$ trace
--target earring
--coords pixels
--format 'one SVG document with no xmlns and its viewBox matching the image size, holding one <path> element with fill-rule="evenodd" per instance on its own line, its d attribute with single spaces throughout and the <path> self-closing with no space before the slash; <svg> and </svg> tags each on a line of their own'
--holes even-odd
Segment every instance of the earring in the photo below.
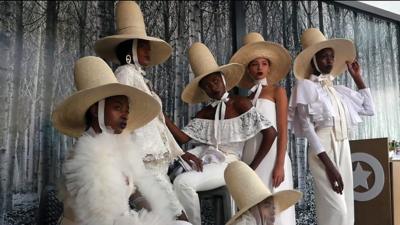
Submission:
<svg viewBox="0 0 400 225">
<path fill-rule="evenodd" d="M 126 55 L 126 62 L 127 64 L 131 64 L 131 56 L 130 55 Z"/>
</svg>

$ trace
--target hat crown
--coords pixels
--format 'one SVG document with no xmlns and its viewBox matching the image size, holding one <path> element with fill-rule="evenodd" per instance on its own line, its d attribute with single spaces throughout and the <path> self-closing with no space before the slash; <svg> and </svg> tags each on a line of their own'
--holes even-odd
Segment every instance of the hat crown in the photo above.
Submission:
<svg viewBox="0 0 400 225">
<path fill-rule="evenodd" d="M 327 39 L 324 35 L 319 29 L 315 28 L 310 28 L 306 30 L 305 30 L 302 35 L 301 37 L 301 41 L 303 49 L 309 48 L 308 47 L 323 41 L 326 41 Z"/>
<path fill-rule="evenodd" d="M 119 1 L 116 6 L 116 21 L 117 33 L 120 34 L 132 34 L 146 36 L 146 32 L 143 15 L 141 10 L 139 6 L 136 2 L 132 1 Z"/>
<path fill-rule="evenodd" d="M 193 72 L 195 77 L 196 77 L 209 73 L 213 71 L 218 70 L 219 67 L 213 55 L 207 47 L 203 44 L 199 42 L 193 43 L 189 50 L 189 61 Z"/>
<path fill-rule="evenodd" d="M 247 207 L 255 205 L 262 201 L 266 198 L 271 195 L 271 193 L 258 176 L 248 165 L 241 161 L 236 161 L 229 164 L 225 170 L 224 175 L 226 183 L 231 194 L 235 202 L 238 206 L 240 210 Z"/>
<path fill-rule="evenodd" d="M 96 87 L 112 83 L 118 83 L 117 79 L 111 69 L 106 63 L 105 61 L 98 57 L 92 56 L 87 56 L 80 59 L 76 61 L 74 69 L 74 75 L 75 85 L 78 91 L 79 91 Z"/>
<path fill-rule="evenodd" d="M 263 37 L 260 33 L 255 32 L 251 32 L 244 36 L 243 41 L 243 45 L 246 45 L 252 43 L 265 41 Z"/>
</svg>

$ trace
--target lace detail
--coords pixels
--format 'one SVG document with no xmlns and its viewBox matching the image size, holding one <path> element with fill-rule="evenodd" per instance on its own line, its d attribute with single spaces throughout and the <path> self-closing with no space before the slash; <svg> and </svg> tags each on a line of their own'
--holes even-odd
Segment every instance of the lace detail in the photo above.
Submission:
<svg viewBox="0 0 400 225">
<path fill-rule="evenodd" d="M 183 154 L 182 150 L 176 142 L 165 124 L 164 114 L 160 113 L 157 118 L 156 118 L 146 125 L 136 130 L 132 133 L 132 137 L 135 142 L 142 147 L 142 158 L 147 163 L 151 161 L 155 164 L 164 165 L 164 161 L 170 162 L 179 155 Z M 158 95 L 150 90 L 146 83 L 145 79 L 139 70 L 132 64 L 129 64 L 118 67 L 114 73 L 119 82 L 139 89 L 151 95 L 162 105 L 161 100 Z"/>
<path fill-rule="evenodd" d="M 139 89 L 147 93 L 147 94 L 151 94 L 151 92 L 145 81 L 143 76 L 141 75 L 140 71 L 137 70 L 133 64 L 125 64 L 127 65 L 120 66 L 116 69 L 115 74 L 116 77 L 119 82 Z"/>
<path fill-rule="evenodd" d="M 221 144 L 228 144 L 234 142 L 242 142 L 248 140 L 254 136 L 262 130 L 272 126 L 271 122 L 265 118 L 265 117 L 258 113 L 256 109 L 253 106 L 250 110 L 239 116 L 234 118 L 222 120 L 220 122 L 220 140 Z M 183 128 L 183 132 L 195 140 L 202 143 L 212 145 L 216 145 L 216 142 L 214 134 L 214 120 L 196 118 L 191 120 L 187 126 Z"/>
</svg>

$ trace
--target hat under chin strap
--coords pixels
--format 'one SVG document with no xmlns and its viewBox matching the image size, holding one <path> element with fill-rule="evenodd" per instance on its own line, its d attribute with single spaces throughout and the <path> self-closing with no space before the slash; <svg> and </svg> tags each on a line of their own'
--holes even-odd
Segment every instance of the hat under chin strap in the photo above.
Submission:
<svg viewBox="0 0 400 225">
<path fill-rule="evenodd" d="M 216 100 L 218 99 L 211 99 L 209 105 L 210 105 L 214 108 L 215 107 L 217 107 L 215 112 L 214 121 L 214 135 L 216 142 L 216 148 L 219 149 L 218 147 L 220 143 L 220 135 L 219 124 L 221 119 L 223 121 L 225 117 L 226 108 L 226 104 L 225 104 L 229 99 L 229 94 L 226 90 L 226 82 L 224 76 L 221 71 L 221 77 L 224 84 L 225 90 L 225 92 L 221 98 L 222 99 Z"/>
<path fill-rule="evenodd" d="M 257 101 L 261 93 L 263 87 L 268 85 L 267 79 L 265 77 L 264 79 L 256 80 L 253 81 L 257 84 L 250 89 L 248 94 L 251 95 L 249 94 L 255 93 L 254 97 L 252 101 L 253 105 L 256 106 Z"/>
<path fill-rule="evenodd" d="M 135 67 L 139 72 L 142 76 L 145 76 L 146 75 L 145 71 L 144 71 L 139 63 L 138 59 L 137 50 L 138 43 L 138 39 L 133 39 L 132 48 L 132 56 L 134 64 L 133 64 Z"/>
<path fill-rule="evenodd" d="M 103 99 L 98 102 L 98 122 L 99 126 L 102 131 L 102 132 L 109 133 L 114 133 L 112 129 L 107 128 L 105 124 L 105 99 Z"/>
<path fill-rule="evenodd" d="M 316 55 L 314 55 L 312 59 L 313 60 L 313 64 L 314 64 L 316 70 L 320 73 L 324 75 L 324 73 L 322 73 L 318 66 L 316 59 Z"/>
</svg>

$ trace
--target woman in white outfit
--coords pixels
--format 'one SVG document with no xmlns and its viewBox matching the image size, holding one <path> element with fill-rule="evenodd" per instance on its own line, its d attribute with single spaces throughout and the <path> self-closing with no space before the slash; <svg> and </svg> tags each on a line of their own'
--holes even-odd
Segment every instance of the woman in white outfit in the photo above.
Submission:
<svg viewBox="0 0 400 225">
<path fill-rule="evenodd" d="M 304 32 L 301 39 L 303 50 L 296 58 L 294 64 L 294 73 L 297 79 L 289 104 L 289 127 L 300 137 L 306 137 L 310 143 L 308 157 L 309 167 L 313 176 L 316 201 L 317 221 L 319 225 L 354 225 L 353 170 L 349 142 L 349 131 L 361 121 L 360 115 L 367 115 L 372 116 L 374 112 L 374 107 L 370 91 L 365 85 L 361 76 L 361 69 L 355 58 L 356 54 L 355 47 L 352 41 L 345 39 L 334 39 L 328 40 L 318 29 L 310 28 Z M 341 85 L 333 85 L 334 78 L 345 72 L 346 64 L 349 72 L 357 87 L 358 92 Z"/>
<path fill-rule="evenodd" d="M 279 80 L 283 79 L 290 70 L 291 58 L 287 50 L 282 46 L 276 43 L 265 41 L 261 34 L 253 32 L 248 34 L 244 38 L 244 44 L 232 57 L 230 61 L 242 64 L 246 68 L 246 72 L 238 86 L 242 88 L 250 89 L 249 94 L 253 104 L 260 113 L 272 122 L 278 133 L 277 139 L 272 146 L 271 149 L 255 171 L 260 177 L 268 188 L 273 193 L 283 190 L 293 189 L 293 182 L 291 161 L 286 150 L 288 137 L 287 132 L 287 113 L 288 103 L 285 89 L 277 85 Z M 259 148 L 262 138 L 261 134 L 259 134 L 246 142 L 242 159 L 245 162 L 250 163 Z M 276 217 L 275 225 L 296 225 L 295 210 L 294 205 Z"/>
<path fill-rule="evenodd" d="M 239 211 L 228 221 L 226 225 L 272 225 L 276 224 L 276 217 L 278 216 L 289 207 L 294 205 L 298 201 L 300 200 L 302 193 L 296 190 L 285 190 L 273 193 L 268 189 L 260 178 L 248 165 L 241 161 L 236 161 L 229 164 L 225 170 L 224 175 L 227 187 L 233 198 L 238 205 Z"/>
<path fill-rule="evenodd" d="M 195 225 L 201 225 L 200 206 L 197 191 L 209 190 L 225 185 L 223 174 L 225 168 L 229 162 L 240 160 L 245 141 L 253 137 L 260 131 L 263 135 L 263 144 L 254 159 L 250 164 L 255 170 L 269 150 L 276 136 L 276 132 L 269 121 L 262 116 L 252 105 L 249 99 L 239 96 L 229 96 L 227 91 L 234 87 L 240 80 L 244 71 L 243 66 L 236 63 L 218 66 L 213 56 L 207 47 L 201 43 L 194 43 L 189 50 L 189 61 L 195 77 L 185 88 L 182 94 L 182 100 L 192 104 L 209 101 L 208 105 L 199 111 L 196 115 L 182 131 L 169 122 L 167 124 L 179 143 L 185 143 L 192 139 L 199 143 L 199 146 L 189 151 L 201 158 L 204 164 L 202 171 L 191 171 L 180 174 L 174 181 L 175 190 L 187 213 L 190 222 Z"/>
<path fill-rule="evenodd" d="M 64 210 L 60 221 L 62 225 L 157 225 L 176 225 L 174 212 L 169 208 L 170 203 L 168 199 L 162 198 L 165 194 L 153 176 L 145 169 L 139 153 L 140 147 L 132 142 L 128 133 L 123 133 L 124 129 L 131 131 L 144 125 L 153 119 L 160 111 L 160 105 L 149 95 L 135 88 L 121 84 L 117 81 L 110 67 L 101 58 L 89 56 L 80 59 L 76 62 L 74 70 L 74 79 L 78 91 L 70 96 L 57 106 L 52 115 L 52 121 L 55 128 L 62 133 L 77 138 L 77 141 L 69 152 L 63 167 L 62 181 L 60 187 L 60 195 L 64 204 Z M 136 204 L 134 210 L 129 207 L 129 200 L 131 196 Z"/>
<path fill-rule="evenodd" d="M 148 84 L 149 82 L 145 77 L 144 67 L 154 66 L 162 63 L 168 59 L 172 50 L 169 44 L 162 40 L 154 37 L 147 36 L 142 13 L 137 3 L 133 1 L 119 1 L 116 5 L 116 16 L 117 34 L 100 39 L 95 44 L 95 50 L 98 55 L 105 59 L 109 60 L 121 65 L 116 69 L 115 74 L 119 82 L 139 89 L 152 96 L 161 104 L 161 101 L 158 95 L 152 91 Z M 145 126 L 132 132 L 132 137 L 136 144 L 141 146 L 143 160 L 147 169 L 149 169 L 163 187 L 167 193 L 165 197 L 171 200 L 171 207 L 180 219 L 186 220 L 182 207 L 177 198 L 167 174 L 169 165 L 176 158 L 181 155 L 186 160 L 192 160 L 201 165 L 201 161 L 189 153 L 184 153 L 171 134 L 166 126 L 163 113 L 160 113 L 156 118 Z"/>
</svg>

